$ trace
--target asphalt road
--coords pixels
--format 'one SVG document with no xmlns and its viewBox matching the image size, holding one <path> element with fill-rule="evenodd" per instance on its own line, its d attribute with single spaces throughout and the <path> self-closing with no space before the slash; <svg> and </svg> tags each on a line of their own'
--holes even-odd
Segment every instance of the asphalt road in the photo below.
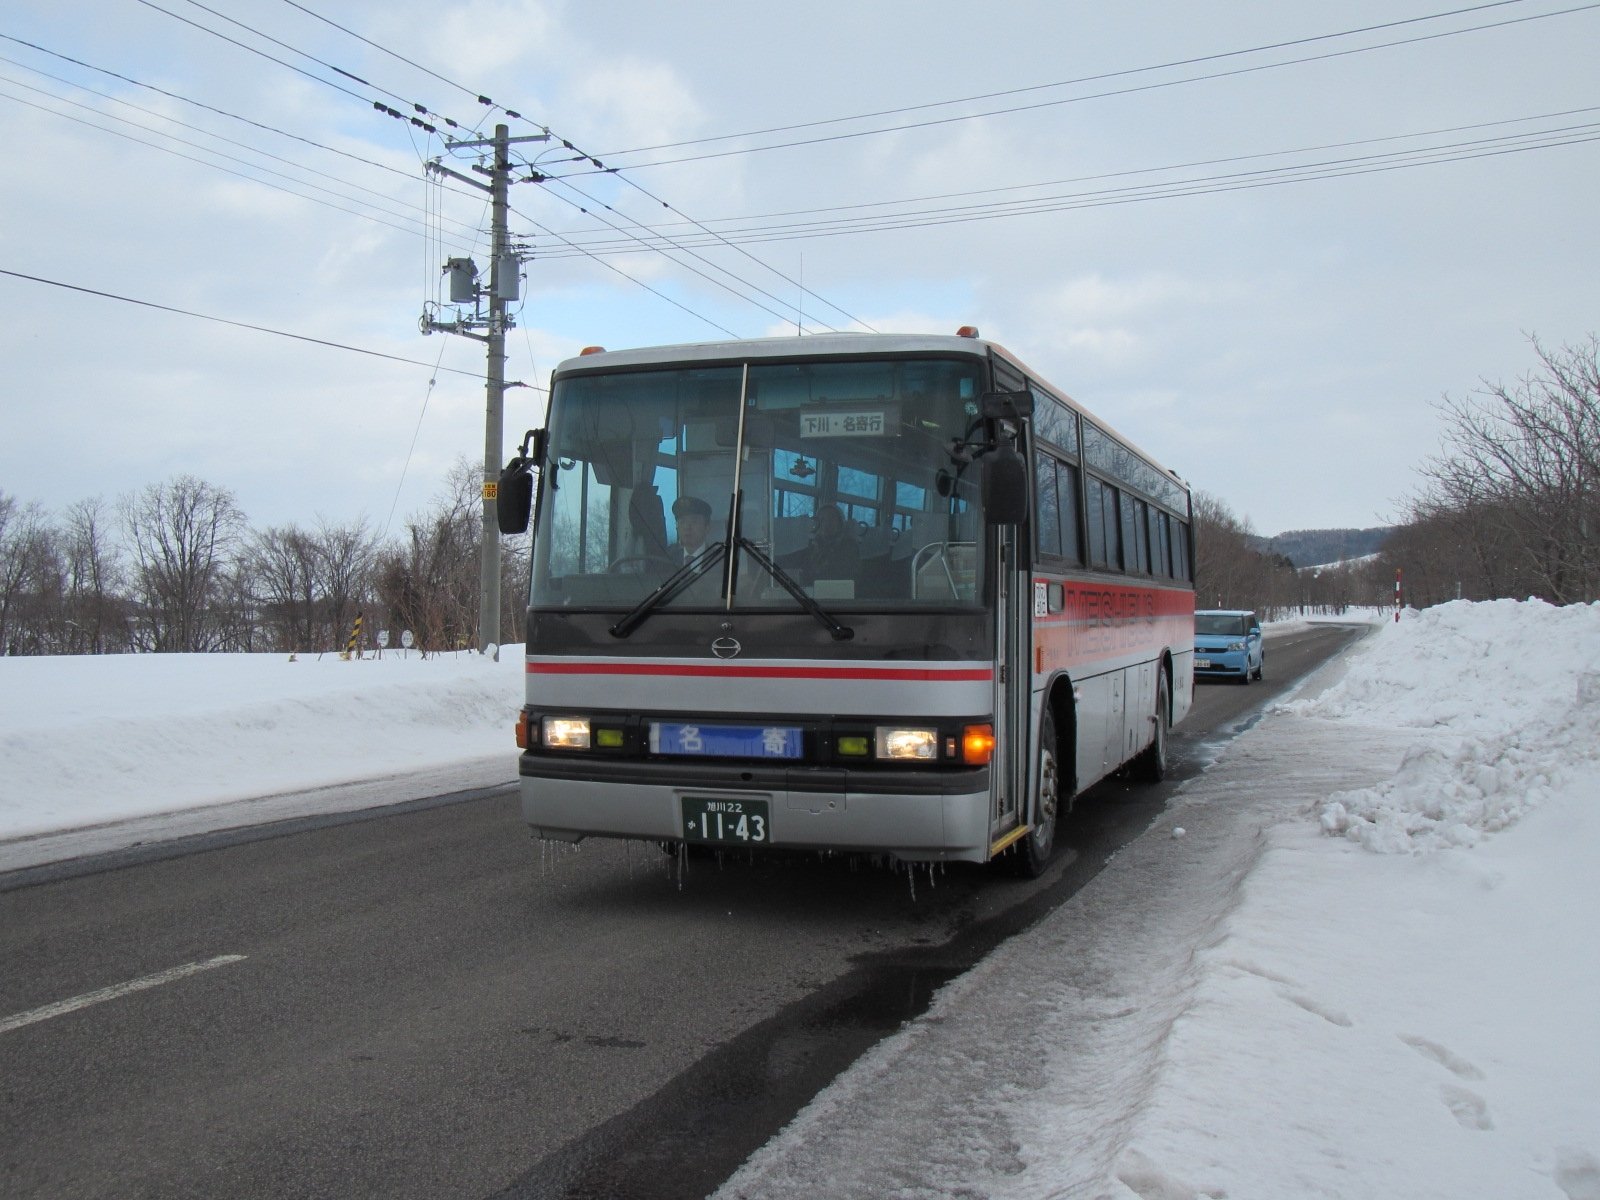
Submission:
<svg viewBox="0 0 1600 1200">
<path fill-rule="evenodd" d="M 1321 627 L 1269 640 L 1265 684 L 1200 684 L 1191 716 L 1175 733 L 1173 778 L 1156 788 L 1111 781 L 1083 797 L 1057 833 L 1061 851 L 1045 879 L 1021 882 L 972 867 L 908 874 L 812 860 L 678 864 L 650 848 L 605 842 L 545 853 L 528 839 L 510 789 L 356 820 L 304 824 L 164 848 L 0 881 L 0 1194 L 9 1197 L 702 1197 L 866 1047 L 921 1011 L 937 986 L 1067 898 L 1156 817 L 1175 785 L 1198 771 L 1283 688 L 1357 637 L 1359 630 Z"/>
</svg>

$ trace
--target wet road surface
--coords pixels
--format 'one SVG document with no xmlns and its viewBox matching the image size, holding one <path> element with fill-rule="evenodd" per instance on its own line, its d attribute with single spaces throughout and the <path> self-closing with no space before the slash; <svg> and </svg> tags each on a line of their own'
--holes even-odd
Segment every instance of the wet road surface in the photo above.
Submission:
<svg viewBox="0 0 1600 1200">
<path fill-rule="evenodd" d="M 1355 631 L 1322 628 L 1270 641 L 1266 684 L 1200 684 L 1193 714 L 1173 735 L 1173 775 L 1158 787 L 1111 781 L 1085 795 L 1058 830 L 1058 858 L 1042 880 L 1004 879 L 976 866 L 902 874 L 811 858 L 677 865 L 648 847 L 595 841 L 567 853 L 530 847 L 510 790 L 377 816 L 210 838 L 29 878 L 0 894 L 0 1194 L 17 1197 L 279 1195 L 703 1197 L 864 1049 L 922 1011 L 938 986 L 1069 897 L 1158 815 L 1168 796 L 1293 678 L 1349 642 Z"/>
</svg>

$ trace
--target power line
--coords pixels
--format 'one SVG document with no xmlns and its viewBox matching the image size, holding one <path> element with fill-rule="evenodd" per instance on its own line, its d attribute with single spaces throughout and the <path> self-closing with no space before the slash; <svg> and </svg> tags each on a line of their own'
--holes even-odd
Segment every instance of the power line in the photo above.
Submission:
<svg viewBox="0 0 1600 1200">
<path fill-rule="evenodd" d="M 320 143 L 305 137 L 205 103 L 192 98 L 84 61 L 10 35 L 0 33 L 0 39 L 20 45 L 57 59 L 115 79 L 264 131 L 288 138 L 327 152 L 348 158 L 374 168 L 394 173 L 409 179 L 413 176 L 390 165 L 361 157 L 345 150 Z"/>
<path fill-rule="evenodd" d="M 1277 168 L 1023 200 L 859 217 L 744 228 L 730 231 L 728 236 L 743 243 L 766 243 L 944 225 L 1148 201 L 1206 195 L 1300 182 L 1311 182 L 1589 143 L 1600 139 L 1600 124 L 1593 123 L 1469 142 L 1317 163 L 1294 164 Z M 624 249 L 614 245 L 582 248 L 585 253 L 621 253 Z"/>
<path fill-rule="evenodd" d="M 738 334 L 663 292 L 636 278 L 600 257 L 580 247 L 574 247 L 577 251 L 600 265 L 687 313 L 733 338 L 738 338 Z M 514 207 L 510 210 L 542 233 L 570 245 L 566 238 L 545 226 Z"/>
<path fill-rule="evenodd" d="M 346 70 L 270 36 L 250 26 L 219 13 L 196 0 L 188 0 L 192 5 L 289 51 L 307 59 L 328 70 L 334 71 L 364 86 L 370 87 L 402 103 L 412 103 L 413 108 L 420 113 L 430 112 L 424 105 L 406 101 L 400 94 L 374 84 L 350 71 Z M 286 62 L 282 59 L 206 26 L 174 13 L 151 0 L 137 0 L 140 4 L 223 40 L 313 80 L 334 88 L 357 99 L 365 99 L 346 88 Z M 735 295 L 770 312 L 774 311 L 756 301 L 735 291 Z M 759 291 L 755 284 L 739 279 L 746 286 Z M 505 109 L 509 115 L 521 118 L 519 113 Z M 449 125 L 456 128 L 457 122 L 444 118 Z M 413 118 L 414 123 L 427 128 L 426 124 Z M 731 272 L 723 272 L 733 278 L 740 278 Z M 403 115 L 386 109 L 392 115 L 398 116 Z M 787 316 L 783 314 L 774 314 L 785 320 Z M 718 282 L 709 276 L 702 276 L 713 282 Z M 696 274 L 704 274 L 695 270 Z M 679 266 L 687 265 L 680 262 Z"/>
<path fill-rule="evenodd" d="M 287 4 L 305 14 L 332 27 L 397 60 L 438 80 L 491 107 L 498 107 L 481 94 L 397 53 L 378 43 L 320 14 L 293 0 L 283 0 Z"/>
<path fill-rule="evenodd" d="M 751 254 L 735 243 L 724 239 L 713 229 L 706 224 L 682 214 L 688 222 L 706 234 L 739 253 L 798 289 L 802 295 L 809 295 L 843 315 L 849 320 L 871 331 L 876 332 L 870 324 L 805 286 L 799 281 Z M 619 170 L 614 169 L 609 172 L 626 184 L 671 211 L 682 212 L 664 200 L 628 177 L 622 175 Z M 544 179 L 569 187 L 575 187 L 560 177 L 545 176 Z M 576 149 L 569 140 L 562 139 L 564 148 Z M 778 302 L 783 302 L 770 293 L 758 288 L 761 292 Z M 730 272 L 724 272 L 735 278 L 740 278 Z M 590 159 L 598 166 L 600 160 Z M 646 227 L 637 222 L 632 222 L 641 227 Z"/>
<path fill-rule="evenodd" d="M 439 80 L 469 96 L 475 96 L 480 103 L 490 107 L 498 107 L 509 116 L 521 120 L 529 120 L 517 111 L 497 105 L 486 96 L 471 89 L 386 48 L 380 44 L 362 35 L 347 27 L 322 16 L 294 0 L 285 0 L 291 7 L 344 33 L 381 52 L 424 72 L 434 78 Z M 852 321 L 870 329 L 870 325 L 853 315 L 825 297 L 805 287 L 798 281 L 791 278 L 783 272 L 739 247 L 733 246 L 740 254 L 782 279 L 787 283 L 800 289 L 803 294 L 809 295 L 831 308 L 839 312 Z M 235 20 L 233 23 L 261 36 L 266 37 L 274 43 L 301 55 L 331 70 L 335 70 L 352 78 L 359 78 L 353 74 L 277 40 L 269 37 Z M 719 267 L 712 264 L 714 268 L 731 278 L 738 280 L 740 284 L 756 292 L 771 297 L 771 293 L 764 290 L 754 283 L 725 268 Z M 634 188 L 658 203 L 670 208 L 667 202 L 642 187 L 633 181 L 619 175 L 620 179 L 629 186 Z M 208 12 L 212 11 L 197 0 L 188 0 L 188 2 Z M 570 150 L 577 150 L 569 140 L 563 139 L 564 146 Z M 390 92 L 385 89 L 380 89 L 393 98 L 404 101 L 396 93 Z M 741 297 L 751 303 L 755 303 L 766 311 L 771 312 L 758 302 L 752 301 L 747 297 Z M 700 226 L 704 231 L 715 237 L 715 233 L 706 227 Z M 428 111 L 421 105 L 413 105 L 420 112 Z M 529 121 L 536 126 L 549 133 L 548 128 Z M 155 7 L 150 0 L 140 0 L 140 2 Z M 611 211 L 617 212 L 618 210 L 608 205 Z M 591 197 L 591 202 L 600 203 Z M 1513 0 L 1503 0 L 1503 2 L 1513 2 Z M 360 82 L 367 83 L 366 79 Z M 618 211 L 618 216 L 623 215 Z M 374 86 L 368 82 L 368 86 Z M 682 211 L 676 209 L 672 211 Z M 158 11 L 167 11 L 163 9 Z"/>
<path fill-rule="evenodd" d="M 451 368 L 438 367 L 427 362 L 254 324 L 221 317 L 37 276 L 0 267 L 0 274 L 23 280 L 215 323 L 406 364 L 482 379 L 482 373 Z"/>
<path fill-rule="evenodd" d="M 1241 76 L 1435 40 L 1599 9 L 1600 3 L 1588 3 L 1561 10 L 1365 46 L 1169 80 L 1028 104 L 857 131 L 629 164 L 626 169 L 635 170 L 711 160 L 773 150 L 793 148 L 922 129 L 1088 101 L 1136 94 L 1196 83 Z M 1147 66 L 1113 74 L 1128 75 L 1161 68 Z M 593 171 L 571 171 L 572 177 L 597 173 Z M 1076 81 L 1066 81 L 1060 84 L 1040 86 L 1068 86 Z M 1499 3 L 1517 3 L 1523 0 L 1499 0 Z M 1088 77 L 1084 83 L 1103 77 Z"/>
<path fill-rule="evenodd" d="M 52 115 L 147 147 L 248 181 L 321 206 L 379 224 L 411 236 L 419 236 L 419 230 L 400 225 L 368 212 L 362 212 L 322 198 L 275 183 L 258 175 L 248 173 L 153 142 L 119 130 L 100 125 L 86 119 L 52 109 L 21 97 L 0 92 L 0 96 L 17 103 Z M 204 147 L 194 147 L 205 153 L 212 154 L 238 162 L 243 161 Z M 296 180 L 305 186 L 328 192 L 358 204 L 364 202 L 319 188 L 315 185 Z M 290 178 L 255 164 L 246 164 L 257 170 L 266 171 L 270 174 L 279 174 L 281 178 Z M 100 114 L 112 120 L 121 120 L 104 113 Z M 194 145 L 181 139 L 173 139 L 187 145 Z M 412 218 L 401 216 L 400 220 L 417 220 Z M 163 133 L 156 136 L 170 136 Z"/>
<path fill-rule="evenodd" d="M 81 89 L 103 99 L 242 149 L 254 154 L 376 197 L 388 203 L 422 211 L 424 216 L 420 218 L 345 193 L 322 187 L 318 184 L 276 171 L 259 163 L 238 157 L 166 131 L 128 119 L 59 94 L 0 74 L 0 81 L 84 110 L 104 119 L 114 121 L 197 150 L 317 191 L 372 208 L 387 215 L 423 225 L 428 214 L 421 206 L 397 198 L 342 177 L 334 175 L 245 143 L 179 120 L 89 88 Z M 73 120 L 101 131 L 128 138 L 146 146 L 172 153 L 169 147 L 154 144 L 113 129 L 38 105 L 14 96 L 7 96 L 13 100 L 69 120 Z M 229 170 L 231 174 L 248 179 L 253 179 L 291 194 L 315 201 L 316 198 L 290 188 L 282 188 L 258 177 Z M 80 87 L 71 81 L 26 66 L 0 55 L 0 62 L 10 63 L 70 86 Z M 180 155 L 188 160 L 214 167 L 218 165 L 187 155 Z M 347 213 L 354 210 L 339 208 Z"/>
<path fill-rule="evenodd" d="M 263 123 L 193 99 L 187 96 L 158 87 L 108 69 L 62 53 L 23 39 L 0 33 L 0 38 L 13 43 L 24 46 L 35 51 L 82 68 L 114 78 L 118 79 L 133 86 L 152 91 L 183 103 L 189 104 L 224 117 L 244 123 L 260 129 L 293 139 L 333 153 L 338 153 L 362 162 L 403 175 L 410 179 L 409 174 L 397 170 L 384 164 L 376 163 L 334 148 L 326 146 L 303 137 Z M 352 215 L 363 216 L 367 219 L 376 220 L 378 219 L 359 213 L 355 213 L 338 205 L 299 193 L 253 176 L 245 174 L 203 159 L 198 159 L 167 147 L 148 142 L 114 129 L 110 129 L 70 115 L 58 112 L 16 97 L 7 97 L 17 102 L 47 112 L 62 119 L 71 120 L 98 130 L 134 141 L 154 149 L 196 162 L 241 178 L 291 194 L 303 199 L 307 199 Z M 612 265 L 596 258 L 595 261 L 599 262 L 609 270 L 646 290 L 700 320 L 708 324 L 731 337 L 738 337 L 734 331 L 730 330 L 686 305 L 635 278 Z M 229 38 L 188 21 L 155 5 L 147 5 L 203 31 L 212 33 L 235 45 L 239 45 L 243 48 L 248 49 L 233 39 Z M 565 242 L 566 238 L 555 234 L 540 223 L 534 221 L 525 214 L 519 213 L 518 215 L 529 221 L 536 228 L 559 241 Z M 317 77 L 293 67 L 289 64 L 285 64 L 269 55 L 264 55 L 269 59 L 286 66 L 300 74 L 316 79 Z M 336 86 L 338 90 L 359 99 L 363 99 L 347 89 L 336 85 L 329 86 Z M 99 114 L 113 120 L 121 120 L 109 114 Z M 486 104 L 492 103 L 485 97 L 478 98 Z M 206 148 L 196 146 L 208 153 L 217 153 Z M 520 115 L 510 110 L 503 110 L 514 116 Z M 417 360 L 399 359 L 397 361 L 414 362 Z M 388 221 L 377 220 L 381 224 L 390 225 Z M 457 126 L 456 122 L 450 121 L 451 126 Z M 186 314 L 200 316 L 204 318 L 204 314 Z M 171 135 L 162 134 L 159 136 L 170 137 Z M 398 226 L 390 226 L 397 229 L 402 229 Z M 122 297 L 112 297 L 120 299 L 127 299 Z M 148 0 L 140 0 L 142 4 Z M 317 82 L 327 82 L 322 79 Z M 385 93 L 393 96 L 395 93 Z M 404 232 L 413 232 L 406 230 L 400 230 Z M 220 318 L 205 318 L 220 320 Z M 139 126 L 135 128 L 144 128 Z"/>
<path fill-rule="evenodd" d="M 369 102 L 370 98 L 361 95 L 332 81 L 323 78 L 218 31 L 162 7 L 153 0 L 136 0 L 136 2 L 193 28 L 211 35 L 248 52 L 271 61 L 311 80 L 332 88 L 360 101 Z M 369 87 L 374 86 L 348 72 L 335 68 L 328 68 L 335 70 L 357 82 Z M 393 98 L 393 93 L 383 92 Z M 373 90 L 384 91 L 380 87 Z M 309 59 L 311 55 L 302 55 Z M 270 42 L 275 39 L 267 38 Z"/>
<path fill-rule="evenodd" d="M 731 286 L 688 264 L 670 258 L 668 249 L 690 254 L 713 269 L 725 274 L 777 303 L 784 303 L 781 299 L 717 265 L 694 250 L 676 241 L 656 235 L 655 244 L 609 221 L 567 197 L 558 195 L 553 197 L 599 220 L 610 228 L 633 240 L 643 248 L 668 256 L 671 261 L 741 299 L 758 307 L 781 320 L 788 321 L 788 315 L 771 308 L 761 302 L 741 293 Z M 610 206 L 569 184 L 561 184 L 593 203 L 615 212 Z M 829 332 L 838 332 L 830 326 L 823 325 Z"/>
<path fill-rule="evenodd" d="M 969 103 L 973 103 L 1163 70 L 1188 66 L 1352 36 L 1526 2 L 1522 0 L 1492 0 L 1490 2 L 1444 12 L 1246 48 L 1085 76 L 1069 80 L 1038 84 L 944 100 L 926 102 L 852 115 L 770 127 L 741 133 L 719 135 L 609 152 L 607 158 L 711 143 L 816 128 Z"/>
<path fill-rule="evenodd" d="M 868 209 L 884 208 L 1087 183 L 1204 167 L 1209 167 L 1403 141 L 1410 139 L 1458 134 L 1537 121 L 1557 120 L 1600 111 L 1600 105 L 1538 115 L 1286 149 L 1140 168 L 1063 179 L 890 200 L 758 214 L 721 221 L 729 235 L 790 227 L 782 225 L 759 225 L 752 222 L 775 219 L 861 212 Z M 603 253 L 619 253 L 626 249 L 614 239 L 589 239 L 580 243 Z M 992 208 L 1042 202 L 1047 196 L 973 207 Z M 1558 128 L 1507 136 L 1530 137 L 1565 132 Z M 913 213 L 882 214 L 879 219 L 897 219 Z M 1434 147 L 1417 147 L 1408 153 L 1423 155 Z M 1296 164 L 1285 164 L 1279 171 L 1297 170 Z M 647 231 L 659 228 L 646 226 Z"/>
</svg>

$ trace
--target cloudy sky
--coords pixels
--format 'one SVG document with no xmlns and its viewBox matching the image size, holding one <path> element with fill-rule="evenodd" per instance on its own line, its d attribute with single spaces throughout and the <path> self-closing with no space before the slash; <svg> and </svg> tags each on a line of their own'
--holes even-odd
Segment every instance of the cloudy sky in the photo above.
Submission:
<svg viewBox="0 0 1600 1200">
<path fill-rule="evenodd" d="M 0 106 L 11 154 L 0 184 L 1 491 L 52 510 L 189 473 L 231 488 L 255 525 L 364 518 L 391 531 L 435 495 L 452 461 L 483 456 L 482 346 L 417 330 L 447 256 L 485 253 L 487 206 L 473 189 L 423 178 L 431 157 L 470 175 L 471 154 L 373 108 L 421 105 L 468 137 L 502 120 L 520 137 L 545 128 L 620 173 L 600 174 L 558 143 L 518 146 L 552 180 L 514 187 L 512 232 L 532 249 L 507 375 L 538 388 L 576 350 L 845 329 L 945 332 L 973 323 L 1198 486 L 1219 495 L 1263 533 L 1390 521 L 1439 441 L 1435 400 L 1527 374 L 1533 336 L 1556 348 L 1598 331 L 1600 165 L 1599 4 L 1567 0 L 1355 0 L 1334 4 L 1295 0 L 1002 0 L 987 7 L 933 0 L 472 1 L 364 0 L 10 0 L 0 13 Z M 539 391 L 508 392 L 507 444 L 541 417 Z"/>
</svg>

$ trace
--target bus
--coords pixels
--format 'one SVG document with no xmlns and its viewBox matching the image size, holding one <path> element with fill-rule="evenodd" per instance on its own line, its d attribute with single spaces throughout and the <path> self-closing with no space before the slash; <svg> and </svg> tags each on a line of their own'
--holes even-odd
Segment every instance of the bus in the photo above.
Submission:
<svg viewBox="0 0 1600 1200">
<path fill-rule="evenodd" d="M 1157 780 L 1167 771 L 1168 730 L 1188 713 L 1193 693 L 1193 517 L 1188 485 L 998 345 L 966 326 L 955 335 L 838 334 L 624 350 L 590 348 L 553 371 L 546 428 L 530 431 L 498 483 L 501 532 L 533 531 L 526 625 L 526 702 L 517 724 L 522 812 L 535 837 L 573 842 L 592 837 L 651 840 L 666 847 L 859 853 L 907 864 L 1004 860 L 1028 876 L 1045 870 L 1059 818 L 1083 790 L 1118 770 Z"/>
</svg>

